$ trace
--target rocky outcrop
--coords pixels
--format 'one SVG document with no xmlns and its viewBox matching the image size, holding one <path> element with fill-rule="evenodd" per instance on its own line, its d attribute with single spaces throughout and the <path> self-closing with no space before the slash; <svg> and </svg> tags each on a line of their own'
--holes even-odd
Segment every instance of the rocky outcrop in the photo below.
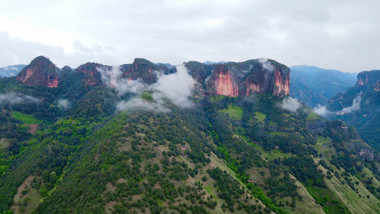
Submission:
<svg viewBox="0 0 380 214">
<path fill-rule="evenodd" d="M 246 88 L 245 95 L 249 95 L 251 93 L 269 93 L 276 96 L 282 96 L 289 95 L 290 89 L 290 71 L 287 67 L 276 62 L 272 60 L 267 60 L 263 62 L 263 60 L 258 60 L 259 64 L 256 63 L 253 60 L 251 68 L 246 79 L 245 84 Z"/>
<path fill-rule="evenodd" d="M 372 71 L 366 71 L 359 73 L 357 77 L 357 81 L 356 86 L 358 87 L 362 87 L 376 91 L 380 91 L 380 70 L 374 70 Z"/>
<path fill-rule="evenodd" d="M 125 64 L 120 66 L 120 69 L 122 73 L 122 78 L 126 78 L 128 79 L 135 80 L 140 79 L 149 84 L 151 84 L 157 82 L 158 76 L 158 75 L 162 74 L 167 75 L 176 72 L 176 68 L 173 66 L 169 64 L 163 64 L 161 63 L 155 64 L 145 59 L 141 58 L 136 58 L 132 64 Z"/>
<path fill-rule="evenodd" d="M 121 76 L 124 78 L 133 79 L 131 80 L 141 79 L 145 82 L 149 83 L 153 83 L 157 81 L 157 74 L 155 73 L 156 67 L 153 63 L 147 60 L 139 58 L 136 58 L 133 63 L 134 64 L 125 64 L 120 66 L 123 75 Z"/>
<path fill-rule="evenodd" d="M 273 60 L 261 60 L 251 60 L 239 63 L 214 64 L 209 76 L 205 79 L 204 75 L 210 72 L 206 70 L 201 73 L 200 68 L 207 69 L 207 66 L 200 66 L 193 62 L 189 66 L 188 62 L 186 65 L 190 71 L 190 74 L 201 84 L 206 86 L 205 90 L 208 95 L 221 95 L 233 97 L 242 96 L 247 96 L 253 93 L 269 93 L 276 96 L 284 96 L 289 95 L 290 89 L 290 83 L 289 79 L 290 75 L 290 69 Z M 206 84 L 202 84 L 203 80 Z"/>
<path fill-rule="evenodd" d="M 78 67 L 75 71 L 76 72 L 83 73 L 84 75 L 83 81 L 86 86 L 94 86 L 102 84 L 101 75 L 100 71 L 98 70 L 105 66 L 97 63 L 87 63 Z"/>
<path fill-rule="evenodd" d="M 231 72 L 227 66 L 223 65 L 216 65 L 209 81 L 208 80 L 208 85 L 212 94 L 223 95 L 232 97 L 236 97 L 239 96 L 239 87 L 238 83 L 236 79 L 232 77 Z"/>
<path fill-rule="evenodd" d="M 59 85 L 59 69 L 47 58 L 43 56 L 40 56 L 36 58 L 27 66 L 16 76 L 17 80 L 17 81 L 30 86 L 43 86 L 51 88 L 58 87 Z"/>
</svg>

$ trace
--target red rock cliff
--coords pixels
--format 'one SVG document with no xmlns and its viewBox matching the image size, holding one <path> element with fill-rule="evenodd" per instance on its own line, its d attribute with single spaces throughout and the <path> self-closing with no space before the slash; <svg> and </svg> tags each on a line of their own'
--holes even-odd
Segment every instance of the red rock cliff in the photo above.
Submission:
<svg viewBox="0 0 380 214">
<path fill-rule="evenodd" d="M 45 57 L 41 56 L 40 56 L 36 58 L 16 76 L 17 80 L 18 81 L 30 86 L 44 86 L 52 88 L 57 87 L 58 87 L 59 83 L 59 70 L 50 60 Z"/>
<path fill-rule="evenodd" d="M 290 70 L 285 66 L 273 60 L 263 60 L 250 60 L 245 62 L 237 63 L 215 64 L 209 77 L 205 79 L 206 83 L 206 94 L 215 95 L 221 95 L 233 97 L 240 96 L 247 96 L 253 93 L 269 93 L 276 96 L 284 96 L 289 95 L 290 89 Z M 189 64 L 189 71 L 195 73 L 199 76 L 209 73 L 206 69 L 203 72 L 198 70 L 203 67 L 196 64 L 192 70 L 192 64 Z M 198 78 L 198 81 L 203 81 L 202 78 Z M 204 68 L 208 68 L 205 65 Z"/>
<path fill-rule="evenodd" d="M 283 74 L 278 70 L 275 70 L 274 73 L 274 89 L 272 94 L 277 96 L 288 95 L 289 95 L 290 91 L 290 80 L 289 82 L 290 76 L 289 78 L 290 74 L 291 73 Z"/>
<path fill-rule="evenodd" d="M 231 72 L 227 66 L 223 65 L 216 65 L 213 72 L 212 76 L 208 84 L 212 89 L 215 94 L 220 95 L 235 97 L 239 96 L 239 88 L 238 84 L 234 78 L 232 77 Z"/>
</svg>

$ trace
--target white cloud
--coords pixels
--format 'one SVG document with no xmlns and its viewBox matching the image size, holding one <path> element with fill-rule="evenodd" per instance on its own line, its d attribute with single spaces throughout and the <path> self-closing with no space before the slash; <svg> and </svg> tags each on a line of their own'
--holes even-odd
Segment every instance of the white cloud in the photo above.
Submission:
<svg viewBox="0 0 380 214">
<path fill-rule="evenodd" d="M 81 44 L 85 47 L 78 47 L 79 42 L 77 42 L 76 48 L 71 51 L 67 51 L 61 46 L 52 46 L 37 42 L 33 42 L 10 36 L 7 32 L 0 31 L 0 52 L 0 66 L 5 66 L 19 64 L 29 64 L 36 56 L 43 55 L 49 57 L 58 67 L 62 67 L 65 65 L 69 65 L 72 67 L 76 67 L 89 61 L 98 62 L 114 63 L 120 61 L 119 56 L 115 54 L 115 49 L 108 47 L 98 45 L 94 45 L 90 47 L 85 46 Z"/>
<path fill-rule="evenodd" d="M 0 94 L 0 105 L 3 104 L 19 104 L 36 103 L 41 102 L 41 100 L 37 98 L 30 96 L 17 93 L 11 92 L 10 93 L 2 94 Z"/>
<path fill-rule="evenodd" d="M 64 109 L 69 109 L 71 106 L 71 102 L 67 99 L 59 99 L 58 102 L 58 106 Z"/>
<path fill-rule="evenodd" d="M 343 115 L 352 113 L 352 112 L 360 110 L 360 105 L 362 97 L 361 96 L 362 93 L 358 93 L 360 94 L 354 98 L 351 106 L 345 107 L 342 110 L 338 111 L 331 111 L 327 110 L 326 106 L 319 105 L 313 109 L 315 112 L 321 116 L 326 117 L 333 115 Z"/>
<path fill-rule="evenodd" d="M 177 72 L 173 74 L 160 76 L 157 83 L 153 87 L 162 93 L 178 107 L 193 107 L 193 102 L 189 99 L 192 94 L 192 89 L 195 82 L 193 78 L 189 74 L 184 64 L 176 66 Z"/>
<path fill-rule="evenodd" d="M 332 112 L 327 110 L 326 106 L 321 106 L 323 105 L 318 104 L 318 106 L 314 108 L 313 107 L 314 112 L 318 114 L 323 117 L 328 116 L 334 113 Z"/>
<path fill-rule="evenodd" d="M 348 114 L 352 113 L 352 112 L 360 110 L 360 105 L 362 97 L 361 98 L 361 93 L 353 99 L 353 102 L 351 106 L 345 107 L 340 111 L 336 113 L 338 114 L 336 115 L 341 115 Z"/>
<path fill-rule="evenodd" d="M 275 68 L 273 64 L 265 58 L 261 58 L 260 60 L 259 58 L 259 61 L 264 69 L 269 71 L 272 72 L 273 72 Z"/>
<path fill-rule="evenodd" d="M 263 0 L 252 1 L 246 0 L 227 1 L 223 0 L 192 1 L 152 0 L 131 1 L 111 0 L 98 0 L 93 5 L 84 0 L 49 2 L 43 1 L 7 1 L 2 4 L 0 10 L 0 28 L 14 39 L 1 38 L 0 66 L 30 62 L 37 55 L 47 55 L 60 67 L 67 64 L 73 67 L 88 61 L 96 61 L 105 64 L 123 64 L 137 57 L 144 57 L 156 62 L 169 62 L 175 65 L 189 60 L 208 61 L 241 61 L 254 58 L 266 57 L 275 59 L 287 65 L 308 64 L 352 72 L 380 68 L 380 61 L 376 58 L 380 53 L 380 27 L 379 0 L 359 1 L 293 1 Z"/>
<path fill-rule="evenodd" d="M 139 97 L 135 97 L 127 101 L 122 101 L 118 102 L 116 106 L 117 110 L 123 111 L 124 110 L 141 110 L 146 111 L 165 112 L 169 112 L 170 110 L 169 108 L 165 106 L 162 95 L 158 93 L 152 93 L 153 99 L 154 100 L 150 101 L 146 100 Z"/>
<path fill-rule="evenodd" d="M 109 87 L 116 90 L 119 96 L 123 95 L 127 93 L 131 93 L 140 94 L 147 90 L 149 86 L 148 85 L 143 83 L 143 81 L 139 79 L 137 80 L 131 80 L 123 78 L 121 78 L 122 74 L 122 73 L 119 66 L 113 66 L 110 70 L 105 67 L 101 68 L 97 68 L 98 70 L 101 74 L 102 82 L 108 86 Z"/>
<path fill-rule="evenodd" d="M 117 104 L 117 108 L 120 110 L 124 109 L 139 108 L 146 110 L 159 111 L 164 112 L 168 111 L 166 103 L 161 100 L 165 97 L 175 105 L 182 108 L 192 107 L 194 104 L 190 99 L 195 81 L 188 73 L 188 71 L 183 64 L 176 66 L 177 72 L 172 74 L 166 75 L 157 73 L 158 77 L 157 83 L 149 85 L 141 80 L 132 80 L 121 78 L 122 72 L 118 66 L 113 66 L 111 69 L 103 68 L 98 69 L 102 77 L 102 82 L 112 89 L 116 90 L 119 96 L 123 95 L 127 93 L 132 93 L 136 95 L 135 97 L 128 101 L 122 101 Z M 151 91 L 153 99 L 151 102 L 140 98 L 141 94 L 146 91 Z"/>
<path fill-rule="evenodd" d="M 287 97 L 283 99 L 280 105 L 280 107 L 284 109 L 292 112 L 296 112 L 301 106 L 302 108 L 302 104 L 295 98 L 291 97 Z"/>
</svg>

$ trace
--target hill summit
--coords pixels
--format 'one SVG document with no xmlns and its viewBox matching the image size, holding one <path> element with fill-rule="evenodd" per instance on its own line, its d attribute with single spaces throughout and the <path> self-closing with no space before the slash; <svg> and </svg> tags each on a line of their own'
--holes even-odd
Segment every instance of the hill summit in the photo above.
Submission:
<svg viewBox="0 0 380 214">
<path fill-rule="evenodd" d="M 40 56 L 36 58 L 17 75 L 17 80 L 27 85 L 32 86 L 44 86 L 52 88 L 53 87 L 58 87 L 59 71 L 59 69 L 47 58 L 43 56 Z"/>
</svg>

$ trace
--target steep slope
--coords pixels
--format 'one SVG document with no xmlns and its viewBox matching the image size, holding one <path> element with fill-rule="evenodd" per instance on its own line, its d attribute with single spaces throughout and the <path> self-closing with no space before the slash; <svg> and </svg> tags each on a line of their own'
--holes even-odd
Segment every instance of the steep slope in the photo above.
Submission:
<svg viewBox="0 0 380 214">
<path fill-rule="evenodd" d="M 25 117 L 32 116 L 40 120 L 42 125 L 34 135 L 27 135 L 15 141 L 18 147 L 17 151 L 10 150 L 7 141 L 1 141 L 0 148 L 7 155 L 0 159 L 0 212 L 19 211 L 23 213 L 75 213 L 79 212 L 108 213 L 281 213 L 379 213 L 380 184 L 379 155 L 357 136 L 355 129 L 348 127 L 341 121 L 325 121 L 307 107 L 286 95 L 288 68 L 273 61 L 251 60 L 241 63 L 227 63 L 223 65 L 210 65 L 194 62 L 185 63 L 190 75 L 194 77 L 193 95 L 180 100 L 193 103 L 184 107 L 174 102 L 173 97 L 156 85 L 162 84 L 162 75 L 175 75 L 184 71 L 182 67 L 172 68 L 166 65 L 161 71 L 160 66 L 144 60 L 136 64 L 139 69 L 132 71 L 130 66 L 116 75 L 119 79 L 115 83 L 128 85 L 132 83 L 140 84 L 141 90 L 118 91 L 118 86 L 105 83 L 104 72 L 95 64 L 88 64 L 78 71 L 61 73 L 59 88 L 33 87 L 17 83 L 15 78 L 0 80 L 2 93 L 14 90 L 38 97 L 40 107 L 28 112 L 28 106 L 18 109 Z M 25 132 L 22 127 L 23 121 L 11 120 L 12 114 L 5 114 L 2 126 Z M 220 95 L 214 86 L 233 86 L 237 83 L 239 96 L 232 94 Z M 261 91 L 247 93 L 247 84 L 256 82 Z M 17 103 L 1 105 L 3 112 L 14 111 Z M 184 81 L 180 78 L 164 78 L 169 86 L 174 81 Z M 116 72 L 114 68 L 99 66 L 107 71 Z M 130 72 L 140 72 L 146 79 Z M 183 90 L 184 84 L 179 87 L 171 90 Z M 156 76 L 156 80 L 149 84 L 150 78 Z M 88 86 L 88 79 L 96 83 Z M 121 77 L 128 70 L 127 77 Z M 158 69 L 149 71 L 150 67 Z"/>
<path fill-rule="evenodd" d="M 333 118 L 340 118 L 348 124 L 357 128 L 361 137 L 373 147 L 380 151 L 380 78 L 380 71 L 375 70 L 373 71 L 367 71 L 359 73 L 357 78 L 357 82 L 355 86 L 348 89 L 345 93 L 341 93 L 329 100 L 327 107 L 332 112 L 329 116 Z"/>
<path fill-rule="evenodd" d="M 300 100 L 312 107 L 318 106 L 318 104 L 322 105 L 326 104 L 328 100 L 337 94 L 346 91 L 350 87 L 351 87 L 355 84 L 356 76 L 358 74 L 346 73 L 335 70 L 328 69 L 324 69 L 312 66 L 298 65 L 300 66 L 293 66 L 290 68 L 292 73 L 291 78 L 291 83 L 292 87 L 290 92 L 291 96 L 295 97 Z"/>
<path fill-rule="evenodd" d="M 264 95 L 256 98 L 255 102 L 242 100 L 228 101 L 227 97 L 219 102 L 205 100 L 201 108 L 182 110 L 174 108 L 168 113 L 158 113 L 133 111 L 114 115 L 113 119 L 90 123 L 85 118 L 69 119 L 61 119 L 33 140 L 7 173 L 3 174 L 1 181 L 2 189 L 12 194 L 31 176 L 36 177 L 31 183 L 31 190 L 39 192 L 44 201 L 29 207 L 35 207 L 35 212 L 57 212 L 64 213 L 80 211 L 97 212 L 141 212 L 145 209 L 155 212 L 183 211 L 220 213 L 223 209 L 229 212 L 256 212 L 266 206 L 271 210 L 281 213 L 287 210 L 293 213 L 303 213 L 312 209 L 317 213 L 340 213 L 344 212 L 375 213 L 379 211 L 377 207 L 378 199 L 365 188 L 368 174 L 375 185 L 374 189 L 378 188 L 378 174 L 371 174 L 378 165 L 375 153 L 367 159 L 364 154 L 371 154 L 371 149 L 362 142 L 351 137 L 351 131 L 341 123 L 326 123 L 319 134 L 312 134 L 305 124 L 311 124 L 318 121 L 306 120 L 302 109 L 296 114 L 283 111 L 276 106 L 277 100 L 270 96 Z M 242 118 L 234 118 L 224 105 L 242 109 Z M 338 182 L 344 188 L 339 190 Z M 374 164 L 365 166 L 364 162 Z M 352 164 L 358 166 L 352 170 Z M 356 178 L 356 173 L 363 181 Z"/>
</svg>

